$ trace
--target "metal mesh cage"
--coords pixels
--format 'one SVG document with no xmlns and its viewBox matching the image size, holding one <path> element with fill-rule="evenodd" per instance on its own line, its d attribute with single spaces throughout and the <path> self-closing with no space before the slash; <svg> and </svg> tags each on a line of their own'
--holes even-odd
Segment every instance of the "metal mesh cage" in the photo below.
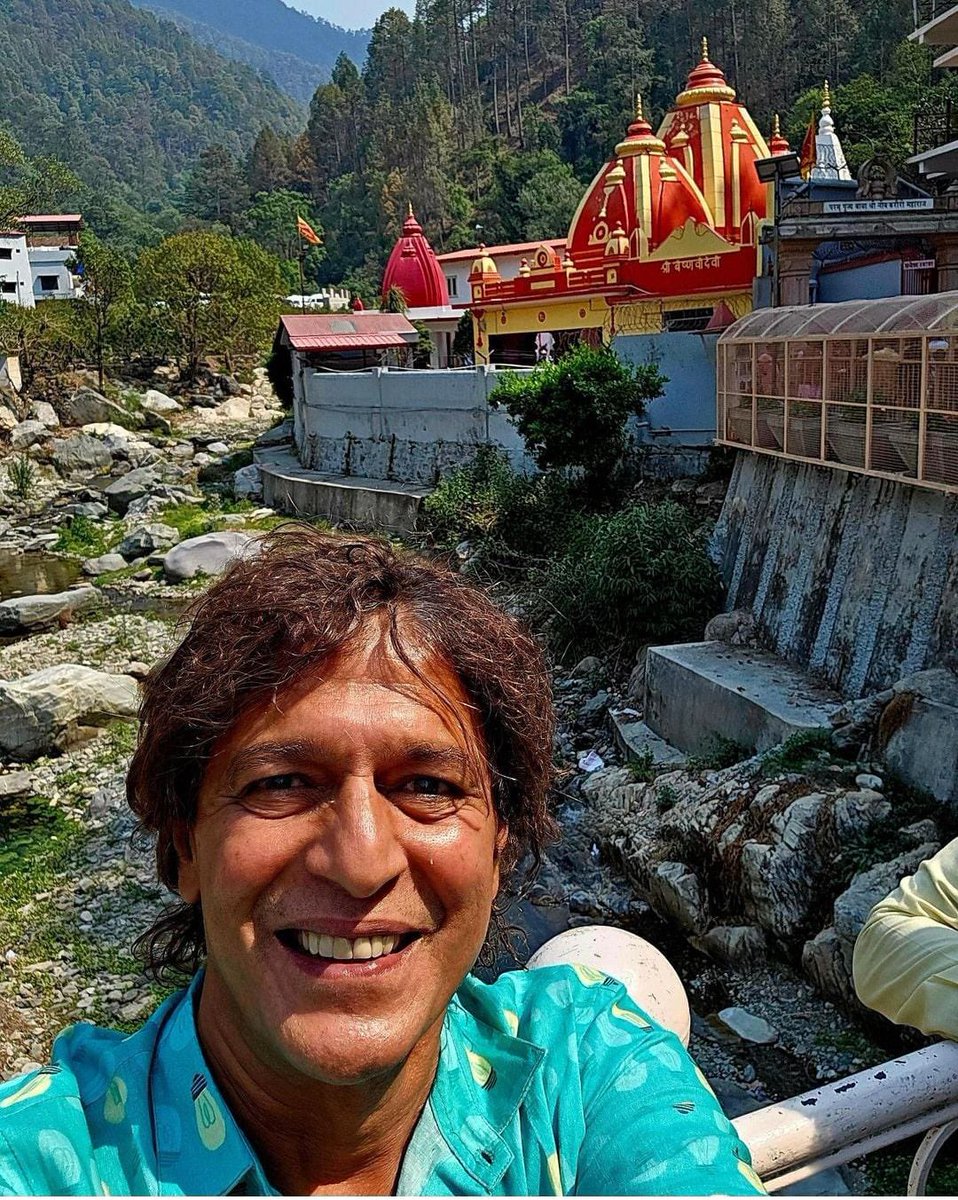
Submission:
<svg viewBox="0 0 958 1200">
<path fill-rule="evenodd" d="M 866 406 L 858 405 L 828 405 L 826 409 L 826 461 L 856 467 L 865 467 L 865 441 L 867 414 Z"/>
</svg>

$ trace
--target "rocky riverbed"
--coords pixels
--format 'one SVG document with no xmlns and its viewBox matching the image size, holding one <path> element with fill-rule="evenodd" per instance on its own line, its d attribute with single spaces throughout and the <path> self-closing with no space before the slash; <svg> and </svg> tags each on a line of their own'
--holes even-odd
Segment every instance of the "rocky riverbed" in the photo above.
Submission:
<svg viewBox="0 0 958 1200">
<path fill-rule="evenodd" d="M 137 838 L 124 798 L 124 773 L 133 744 L 137 680 L 175 643 L 177 614 L 249 539 L 279 519 L 259 504 L 250 444 L 284 415 L 261 371 L 247 383 L 210 374 L 202 387 L 182 385 L 167 371 L 148 388 L 107 398 L 82 381 L 59 404 L 0 410 L 6 443 L 0 458 L 0 1078 L 46 1060 L 55 1032 L 79 1018 L 133 1029 L 166 991 L 142 973 L 129 948 L 169 896 L 157 885 L 149 846 Z M 660 947 L 683 976 L 694 1011 L 691 1049 L 730 1111 L 737 1113 L 880 1061 L 903 1044 L 857 1012 L 847 984 L 848 948 L 869 904 L 944 836 L 933 816 L 885 785 L 875 764 L 816 744 L 777 759 L 685 762 L 667 770 L 625 754 L 613 717 L 639 715 L 643 667 L 589 659 L 555 675 L 560 724 L 555 750 L 560 769 L 556 800 L 563 835 L 515 914 L 526 935 L 518 959 L 566 924 L 607 923 L 630 928 Z"/>
</svg>

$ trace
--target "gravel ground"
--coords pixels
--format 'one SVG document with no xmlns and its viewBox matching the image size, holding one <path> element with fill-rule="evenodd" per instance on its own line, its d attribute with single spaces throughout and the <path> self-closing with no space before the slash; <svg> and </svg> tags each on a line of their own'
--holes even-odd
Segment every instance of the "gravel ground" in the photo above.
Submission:
<svg viewBox="0 0 958 1200">
<path fill-rule="evenodd" d="M 46 667 L 68 663 L 77 663 L 109 672 L 120 673 L 132 661 L 151 664 L 167 652 L 173 641 L 172 623 L 136 614 L 118 614 L 97 621 L 81 620 L 62 629 L 37 635 L 0 647 L 0 679 L 15 680 Z"/>
</svg>

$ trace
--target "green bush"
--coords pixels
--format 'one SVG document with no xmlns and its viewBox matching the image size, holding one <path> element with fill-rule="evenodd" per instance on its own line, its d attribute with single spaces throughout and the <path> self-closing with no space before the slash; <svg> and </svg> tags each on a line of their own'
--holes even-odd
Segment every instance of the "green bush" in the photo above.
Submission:
<svg viewBox="0 0 958 1200">
<path fill-rule="evenodd" d="M 557 652 L 579 654 L 606 651 L 612 643 L 630 651 L 649 643 L 685 640 L 701 636 L 704 624 L 720 608 L 721 586 L 717 571 L 707 554 L 703 530 L 686 510 L 673 502 L 633 506 L 611 514 L 583 518 L 573 527 L 566 547 L 542 571 L 538 603 L 541 617 L 548 620 L 549 636 Z"/>
<path fill-rule="evenodd" d="M 629 417 L 643 414 L 647 402 L 661 394 L 666 380 L 654 364 L 633 365 L 621 362 L 610 348 L 579 344 L 556 362 L 541 363 L 529 374 L 507 373 L 489 397 L 491 402 L 501 406 L 512 416 L 532 458 L 541 469 L 573 469 L 581 474 L 582 492 L 590 499 L 606 497 L 614 490 L 629 443 L 626 426 Z"/>
<path fill-rule="evenodd" d="M 493 446 L 480 446 L 473 462 L 447 474 L 424 502 L 425 527 L 437 544 L 450 548 L 467 539 L 483 557 L 510 559 L 517 555 L 539 558 L 547 556 L 563 543 L 572 525 L 580 518 L 569 482 L 556 472 L 530 477 L 516 473 L 503 453 Z"/>
<path fill-rule="evenodd" d="M 121 530 L 119 521 L 110 518 L 105 521 L 96 521 L 79 514 L 74 516 L 68 525 L 61 526 L 54 548 L 57 552 L 83 558 L 99 557 L 107 552 L 119 539 Z"/>
<path fill-rule="evenodd" d="M 36 466 L 24 452 L 6 463 L 6 470 L 10 487 L 14 495 L 21 500 L 27 500 L 33 492 L 37 481 L 37 473 Z"/>
</svg>

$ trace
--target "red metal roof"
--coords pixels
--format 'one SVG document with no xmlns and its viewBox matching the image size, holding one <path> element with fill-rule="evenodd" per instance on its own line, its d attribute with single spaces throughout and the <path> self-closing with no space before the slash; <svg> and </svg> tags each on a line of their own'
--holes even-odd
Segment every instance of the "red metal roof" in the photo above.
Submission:
<svg viewBox="0 0 958 1200">
<path fill-rule="evenodd" d="M 566 246 L 567 238 L 554 238 L 532 242 L 487 246 L 483 249 L 476 247 L 442 254 L 437 256 L 440 263 L 480 257 L 483 253 L 490 256 L 523 253 L 533 254 L 542 244 L 557 250 L 562 249 Z"/>
<path fill-rule="evenodd" d="M 303 351 L 338 350 L 399 347 L 415 343 L 418 339 L 418 330 L 401 314 L 364 312 L 352 313 L 285 315 L 280 318 L 292 348 Z"/>
<path fill-rule="evenodd" d="M 39 215 L 25 215 L 17 218 L 18 223 L 22 225 L 39 224 L 76 224 L 82 222 L 82 214 L 41 214 Z"/>
</svg>

